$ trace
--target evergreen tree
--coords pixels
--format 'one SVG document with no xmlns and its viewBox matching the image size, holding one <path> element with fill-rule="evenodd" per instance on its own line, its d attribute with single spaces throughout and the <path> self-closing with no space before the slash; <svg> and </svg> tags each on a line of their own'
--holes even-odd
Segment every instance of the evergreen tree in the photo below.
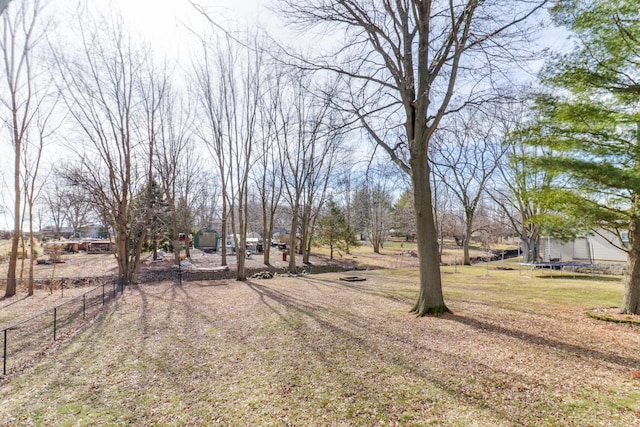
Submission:
<svg viewBox="0 0 640 427">
<path fill-rule="evenodd" d="M 415 211 L 412 203 L 413 195 L 412 190 L 405 190 L 393 207 L 392 212 L 392 227 L 394 230 L 394 235 L 404 237 L 407 241 L 414 240 L 416 232 L 415 227 Z"/>
<path fill-rule="evenodd" d="M 638 108 L 640 89 L 640 66 L 637 59 L 640 53 L 640 22 L 637 2 L 628 0 L 559 1 L 553 10 L 554 18 L 573 32 L 575 41 L 572 52 L 552 58 L 543 72 L 544 81 L 551 89 L 548 94 L 540 96 L 537 103 L 539 122 L 529 130 L 532 143 L 552 149 L 555 156 L 538 159 L 538 164 L 566 178 L 564 186 L 548 193 L 549 198 L 572 222 L 572 229 L 583 227 L 608 230 L 620 237 L 613 243 L 628 253 L 625 289 L 621 312 L 640 315 L 640 112 Z M 628 247 L 623 244 L 621 233 L 628 229 L 629 242 Z"/>
<path fill-rule="evenodd" d="M 330 259 L 334 258 L 334 250 L 342 250 L 346 251 L 348 247 L 358 246 L 356 234 L 350 226 L 343 211 L 333 200 L 328 201 L 328 210 L 317 220 L 317 243 L 324 245 L 329 246 L 330 250 Z"/>
</svg>

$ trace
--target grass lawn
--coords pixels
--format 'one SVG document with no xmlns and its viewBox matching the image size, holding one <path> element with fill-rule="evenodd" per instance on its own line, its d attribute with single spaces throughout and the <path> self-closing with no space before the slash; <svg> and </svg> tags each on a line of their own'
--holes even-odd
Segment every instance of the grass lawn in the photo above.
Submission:
<svg viewBox="0 0 640 427">
<path fill-rule="evenodd" d="M 551 278 L 479 267 L 444 267 L 445 297 L 452 314 L 417 319 L 407 313 L 418 294 L 416 269 L 358 271 L 367 281 L 343 282 L 338 273 L 264 280 L 185 283 L 180 287 L 171 283 L 131 286 L 108 313 L 31 368 L 0 385 L 0 425 L 83 426 L 139 425 L 144 426 L 289 426 L 388 426 L 627 426 L 640 425 L 640 380 L 635 378 L 640 370 L 640 329 L 636 326 L 603 322 L 584 316 L 584 309 L 620 304 L 623 284 L 616 278 L 562 275 Z"/>
</svg>

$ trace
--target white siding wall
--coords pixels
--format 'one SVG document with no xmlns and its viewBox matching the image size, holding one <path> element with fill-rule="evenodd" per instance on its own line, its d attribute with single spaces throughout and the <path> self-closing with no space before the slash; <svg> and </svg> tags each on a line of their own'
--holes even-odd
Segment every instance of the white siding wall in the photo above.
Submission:
<svg viewBox="0 0 640 427">
<path fill-rule="evenodd" d="M 580 238 L 575 240 L 573 247 L 573 259 L 586 262 L 592 262 L 591 251 L 591 246 L 589 240 L 585 238 Z"/>
<path fill-rule="evenodd" d="M 588 237 L 576 239 L 575 241 L 564 243 L 546 238 L 541 239 L 541 248 L 544 261 L 556 260 L 567 261 L 575 260 L 584 262 L 613 261 L 626 261 L 627 257 L 626 252 L 612 245 L 607 239 L 615 240 L 613 234 L 600 231 L 608 238 L 595 234 Z"/>
<path fill-rule="evenodd" d="M 590 236 L 591 245 L 593 249 L 593 258 L 597 261 L 626 261 L 627 257 L 626 253 L 611 244 L 605 239 L 598 235 Z M 613 234 L 607 234 L 607 238 L 614 238 Z"/>
</svg>

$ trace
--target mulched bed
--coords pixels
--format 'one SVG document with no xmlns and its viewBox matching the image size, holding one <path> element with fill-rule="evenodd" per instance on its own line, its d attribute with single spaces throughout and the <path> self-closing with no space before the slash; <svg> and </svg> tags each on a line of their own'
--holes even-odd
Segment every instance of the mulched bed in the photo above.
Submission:
<svg viewBox="0 0 640 427">
<path fill-rule="evenodd" d="M 618 307 L 611 307 L 609 308 L 596 308 L 589 310 L 585 312 L 588 316 L 598 320 L 601 320 L 610 322 L 631 324 L 640 326 L 640 315 L 636 315 L 624 314 L 620 313 Z"/>
</svg>

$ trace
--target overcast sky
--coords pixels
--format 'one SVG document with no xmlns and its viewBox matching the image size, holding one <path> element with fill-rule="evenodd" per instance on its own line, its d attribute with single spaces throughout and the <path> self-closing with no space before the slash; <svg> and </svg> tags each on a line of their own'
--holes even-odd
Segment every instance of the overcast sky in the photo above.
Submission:
<svg viewBox="0 0 640 427">
<path fill-rule="evenodd" d="M 75 25 L 73 16 L 76 11 L 84 6 L 97 15 L 106 10 L 120 11 L 122 16 L 134 35 L 138 33 L 143 39 L 151 44 L 155 52 L 184 65 L 190 63 L 189 44 L 195 41 L 191 31 L 199 32 L 206 27 L 210 26 L 189 0 L 49 0 L 42 2 L 45 6 L 45 14 L 51 14 L 57 25 L 54 31 L 64 33 L 65 29 Z M 193 0 L 193 3 L 205 9 L 210 17 L 219 25 L 228 29 L 245 29 L 253 27 L 259 21 L 264 28 L 274 24 L 276 20 L 266 7 L 269 0 Z M 3 191 L 12 187 L 9 174 L 3 174 L 0 178 L 0 229 L 12 229 L 13 218 L 10 213 L 13 205 L 11 191 Z M 0 168 L 4 170 L 12 170 L 12 156 L 3 156 L 6 145 L 0 148 Z M 50 156 L 45 156 L 45 161 L 59 157 L 59 153 L 54 153 Z M 48 169 L 48 165 L 42 169 Z"/>
<path fill-rule="evenodd" d="M 184 64 L 189 62 L 189 45 L 195 41 L 190 29 L 197 32 L 208 26 L 200 13 L 194 7 L 189 0 L 48 0 L 48 7 L 60 25 L 64 27 L 65 21 L 78 6 L 79 2 L 86 2 L 89 8 L 97 12 L 101 9 L 115 8 L 120 10 L 126 22 L 130 23 L 132 30 L 151 43 L 156 52 L 165 53 L 168 58 L 176 58 Z M 300 37 L 286 39 L 286 34 L 278 20 L 266 6 L 273 0 L 193 0 L 194 3 L 206 9 L 209 16 L 219 25 L 227 29 L 249 29 L 258 23 L 276 33 L 277 37 L 286 43 L 292 40 L 305 40 Z M 559 31 L 545 31 L 547 35 L 544 39 L 544 44 L 555 50 L 567 48 L 566 33 Z M 0 229 L 10 228 L 10 220 L 0 213 Z M 5 197 L 0 197 L 0 205 L 11 205 L 10 201 Z M 10 160 L 8 155 L 5 160 Z"/>
<path fill-rule="evenodd" d="M 133 27 L 152 43 L 157 49 L 166 51 L 171 54 L 175 54 L 180 48 L 184 49 L 191 39 L 189 28 L 198 31 L 204 24 L 202 15 L 196 10 L 189 0 L 99 0 L 108 3 L 113 3 L 119 7 L 127 20 L 131 22 Z M 207 11 L 209 15 L 218 24 L 226 28 L 247 28 L 259 22 L 265 24 L 276 20 L 266 7 L 268 1 L 256 0 L 194 0 L 193 2 Z"/>
</svg>

